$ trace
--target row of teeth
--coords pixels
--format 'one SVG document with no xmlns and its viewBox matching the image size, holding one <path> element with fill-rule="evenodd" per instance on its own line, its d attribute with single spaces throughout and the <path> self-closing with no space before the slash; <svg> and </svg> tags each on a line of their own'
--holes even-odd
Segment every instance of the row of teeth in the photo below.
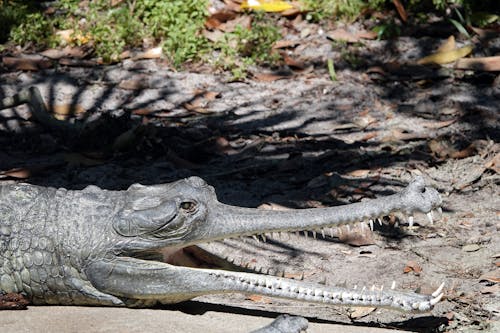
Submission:
<svg viewBox="0 0 500 333">
<path fill-rule="evenodd" d="M 314 239 L 317 239 L 319 233 L 323 239 L 326 239 L 328 230 L 328 234 L 332 239 L 336 235 L 342 235 L 342 229 L 336 226 L 333 227 L 328 227 L 310 231 L 306 230 L 302 231 L 295 231 L 295 235 L 298 237 L 300 236 L 300 232 L 307 238 L 309 236 L 309 232 L 311 232 Z M 252 235 L 251 236 L 255 241 L 260 242 L 260 240 L 266 242 L 268 238 L 279 239 L 283 239 L 283 233 L 284 233 L 288 236 L 287 239 L 290 239 L 290 232 L 272 232 L 273 233 L 268 233 Z M 378 217 L 380 218 L 366 220 L 368 221 L 359 222 L 362 233 L 366 228 L 370 228 L 371 231 L 373 231 L 375 222 L 377 222 L 382 226 L 383 217 Z M 426 213 L 427 218 L 430 224 L 434 224 L 434 219 L 432 211 Z M 407 220 L 409 228 L 412 228 L 414 224 L 414 218 L 411 214 L 406 220 Z M 351 230 L 350 224 L 344 224 L 346 229 L 348 234 Z M 442 210 L 439 206 L 437 209 L 440 216 L 442 214 Z M 395 227 L 399 226 L 397 220 L 394 225 Z"/>
<path fill-rule="evenodd" d="M 328 291 L 317 288 L 311 288 L 294 285 L 284 280 L 264 278 L 260 279 L 253 277 L 238 276 L 221 273 L 215 273 L 217 275 L 242 284 L 246 284 L 251 288 L 261 288 L 266 289 L 272 293 L 284 295 L 288 293 L 294 295 L 297 299 L 314 300 L 323 300 L 324 302 L 347 303 L 365 305 L 381 305 L 398 304 L 405 307 L 404 300 L 399 300 L 396 295 L 383 294 L 383 286 L 376 288 L 374 284 L 369 290 L 365 287 L 358 291 L 357 284 L 352 291 L 347 290 L 341 291 Z M 443 282 L 431 295 L 431 299 L 424 302 L 413 302 L 410 307 L 414 310 L 419 310 L 424 311 L 430 309 L 441 300 L 444 295 L 443 290 L 445 283 Z M 390 290 L 394 290 L 397 282 L 393 281 Z"/>
</svg>

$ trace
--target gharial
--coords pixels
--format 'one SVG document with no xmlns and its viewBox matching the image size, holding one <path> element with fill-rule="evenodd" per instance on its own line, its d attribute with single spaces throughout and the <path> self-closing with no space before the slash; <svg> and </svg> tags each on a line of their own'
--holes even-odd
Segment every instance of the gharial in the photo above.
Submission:
<svg viewBox="0 0 500 333">
<path fill-rule="evenodd" d="M 234 237 L 259 236 L 265 238 L 265 234 L 311 230 L 325 236 L 325 230 L 364 221 L 372 227 L 375 219 L 396 212 L 406 213 L 411 227 L 414 212 L 426 213 L 432 221 L 432 209 L 440 209 L 441 199 L 436 190 L 425 186 L 423 178 L 417 177 L 401 192 L 385 197 L 337 207 L 280 211 L 269 211 L 231 206 L 218 202 L 214 189 L 199 177 L 190 177 L 173 183 L 148 186 L 136 184 L 123 191 L 107 191 L 91 185 L 80 191 L 50 188 L 26 184 L 14 184 L 0 185 L 0 294 L 9 293 L 23 294 L 32 304 L 47 304 L 145 307 L 160 303 L 176 303 L 202 295 L 235 292 L 265 295 L 304 301 L 340 305 L 383 307 L 406 311 L 428 311 L 443 298 L 443 282 L 431 296 L 392 290 L 356 289 L 328 286 L 261 274 L 180 266 L 168 261 L 189 246 Z M 28 103 L 35 119 L 55 131 L 76 133 L 92 127 L 92 122 L 79 127 L 54 119 L 47 111 L 39 90 L 35 86 L 0 101 L 0 109 Z M 297 332 L 307 327 L 307 321 L 300 317 L 280 316 L 270 325 L 257 332 Z"/>
<path fill-rule="evenodd" d="M 416 212 L 428 213 L 442 204 L 437 190 L 425 186 L 423 178 L 417 177 L 401 192 L 388 196 L 336 207 L 303 209 L 287 211 L 270 211 L 226 205 L 217 200 L 214 188 L 198 177 L 191 177 L 171 183 L 147 186 L 135 184 L 124 191 L 108 191 L 91 185 L 80 191 L 42 187 L 28 184 L 9 184 L 0 186 L 0 293 L 22 293 L 34 304 L 101 305 L 140 307 L 151 306 L 157 303 L 175 303 L 208 294 L 238 292 L 265 295 L 325 304 L 383 307 L 407 311 L 429 311 L 443 296 L 443 284 L 431 295 L 386 290 L 352 289 L 314 284 L 296 280 L 254 273 L 176 266 L 151 255 L 152 250 L 165 249 L 171 253 L 191 245 L 229 238 L 292 231 L 315 230 L 319 233 L 328 228 L 360 221 L 369 221 L 394 212 L 402 212 L 411 216 Z"/>
</svg>

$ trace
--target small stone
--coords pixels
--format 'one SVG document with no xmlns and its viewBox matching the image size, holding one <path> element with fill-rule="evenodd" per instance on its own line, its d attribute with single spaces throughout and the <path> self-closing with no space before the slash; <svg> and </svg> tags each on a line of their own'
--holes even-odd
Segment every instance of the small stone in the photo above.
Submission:
<svg viewBox="0 0 500 333">
<path fill-rule="evenodd" d="M 466 252 L 473 252 L 478 251 L 481 247 L 479 245 L 475 244 L 469 244 L 462 247 L 462 250 Z"/>
</svg>

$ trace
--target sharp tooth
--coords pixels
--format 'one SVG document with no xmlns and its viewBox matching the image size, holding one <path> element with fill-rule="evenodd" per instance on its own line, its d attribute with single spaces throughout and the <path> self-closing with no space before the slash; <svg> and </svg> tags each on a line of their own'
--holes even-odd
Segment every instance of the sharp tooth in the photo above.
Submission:
<svg viewBox="0 0 500 333">
<path fill-rule="evenodd" d="M 412 227 L 414 224 L 414 218 L 411 214 L 408 218 L 409 227 Z"/>
<path fill-rule="evenodd" d="M 265 235 L 263 234 L 261 235 L 263 242 L 266 242 L 267 240 Z"/>
<path fill-rule="evenodd" d="M 432 211 L 429 211 L 426 215 L 431 225 L 432 223 L 433 225 L 433 216 Z"/>
<path fill-rule="evenodd" d="M 437 289 L 438 290 L 434 291 L 431 295 L 434 297 L 437 297 L 442 291 L 445 285 L 445 282 L 443 282 Z"/>
<path fill-rule="evenodd" d="M 259 238 L 255 235 L 252 235 L 253 239 L 257 242 L 259 243 L 260 242 Z"/>
<path fill-rule="evenodd" d="M 300 280 L 304 280 L 304 272 L 302 272 L 300 278 Z"/>
<path fill-rule="evenodd" d="M 353 289 L 356 290 L 357 289 L 357 285 L 354 285 Z"/>
<path fill-rule="evenodd" d="M 307 237 L 308 239 L 308 231 L 304 230 L 303 233 L 306 239 Z"/>
<path fill-rule="evenodd" d="M 330 228 L 330 235 L 332 239 L 334 236 L 334 232 L 333 228 Z"/>
<path fill-rule="evenodd" d="M 396 281 L 392 281 L 391 289 L 394 290 L 396 286 Z"/>
<path fill-rule="evenodd" d="M 431 306 L 433 306 L 439 302 L 442 298 L 444 294 L 442 293 L 439 294 L 439 295 L 432 299 L 430 301 Z"/>
<path fill-rule="evenodd" d="M 375 285 L 373 285 L 372 284 L 371 291 L 374 291 L 375 289 Z"/>
<path fill-rule="evenodd" d="M 440 215 L 444 214 L 443 213 L 443 211 L 441 207 L 438 207 L 437 210 Z"/>
<path fill-rule="evenodd" d="M 299 231 L 296 231 L 295 233 L 296 237 L 299 237 L 300 235 Z"/>
<path fill-rule="evenodd" d="M 318 238 L 317 237 L 316 231 L 313 230 L 312 232 L 313 236 L 314 239 Z"/>
<path fill-rule="evenodd" d="M 369 223 L 371 231 L 375 230 L 374 229 L 374 221 L 371 219 L 369 219 Z"/>
<path fill-rule="evenodd" d="M 377 218 L 377 220 L 380 226 L 382 226 L 382 222 L 381 218 Z"/>
<path fill-rule="evenodd" d="M 348 223 L 346 226 L 346 229 L 347 233 L 350 233 L 350 227 Z"/>
<path fill-rule="evenodd" d="M 327 237 L 325 237 L 325 233 L 324 229 L 321 229 L 321 232 L 323 239 Z"/>
</svg>

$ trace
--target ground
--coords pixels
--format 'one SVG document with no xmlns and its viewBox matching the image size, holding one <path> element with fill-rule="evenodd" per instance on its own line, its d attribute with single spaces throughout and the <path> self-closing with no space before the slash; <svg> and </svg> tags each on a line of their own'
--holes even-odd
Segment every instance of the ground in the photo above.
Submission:
<svg viewBox="0 0 500 333">
<path fill-rule="evenodd" d="M 407 65 L 422 51 L 414 39 L 403 37 L 393 41 L 369 41 L 352 52 L 368 63 L 357 69 L 346 65 L 336 69 L 337 81 L 331 81 L 327 69 L 317 65 L 337 52 L 322 34 L 312 34 L 308 44 L 300 50 L 303 64 L 301 70 L 286 68 L 241 82 L 230 82 L 225 74 L 213 74 L 202 69 L 195 72 L 174 72 L 161 60 L 127 60 L 115 65 L 85 67 L 83 61 L 71 66 L 58 64 L 36 71 L 3 70 L 0 75 L 0 97 L 11 96 L 23 87 L 38 86 L 49 106 L 59 118 L 86 119 L 93 124 L 83 131 L 59 132 L 33 121 L 26 107 L 0 111 L 0 183 L 20 181 L 43 185 L 79 189 L 91 184 L 110 189 L 124 189 L 133 183 L 153 184 L 167 182 L 192 175 L 200 176 L 215 187 L 221 202 L 242 206 L 276 209 L 332 206 L 389 194 L 400 189 L 416 174 L 420 174 L 444 196 L 443 212 L 431 226 L 424 216 L 416 216 L 417 227 L 411 230 L 403 219 L 398 229 L 390 219 L 372 233 L 344 229 L 325 239 L 314 240 L 312 233 L 267 241 L 212 244 L 236 262 L 256 269 L 272 267 L 271 273 L 285 272 L 285 276 L 330 284 L 390 286 L 395 280 L 398 289 L 429 293 L 444 281 L 446 298 L 430 313 L 414 315 L 375 309 L 344 309 L 252 296 L 230 295 L 203 297 L 186 304 L 156 309 L 150 313 L 152 322 L 165 314 L 190 323 L 193 306 L 198 313 L 245 314 L 255 317 L 276 317 L 280 312 L 301 315 L 322 325 L 344 324 L 361 333 L 364 327 L 424 332 L 470 332 L 499 330 L 500 305 L 499 168 L 499 116 L 500 80 L 496 73 L 458 71 L 448 68 Z M 0 316 L 1 326 L 23 331 L 13 323 L 21 319 L 36 322 L 46 309 L 27 310 Z M 82 316 L 96 319 L 95 309 L 76 308 Z M 426 45 L 438 45 L 443 40 L 438 37 L 426 41 Z M 127 317 L 144 310 L 111 310 L 106 311 L 133 311 L 121 314 Z M 238 322 L 242 318 L 228 316 L 225 320 Z M 493 48 L 500 43 L 498 38 L 489 45 Z"/>
</svg>

